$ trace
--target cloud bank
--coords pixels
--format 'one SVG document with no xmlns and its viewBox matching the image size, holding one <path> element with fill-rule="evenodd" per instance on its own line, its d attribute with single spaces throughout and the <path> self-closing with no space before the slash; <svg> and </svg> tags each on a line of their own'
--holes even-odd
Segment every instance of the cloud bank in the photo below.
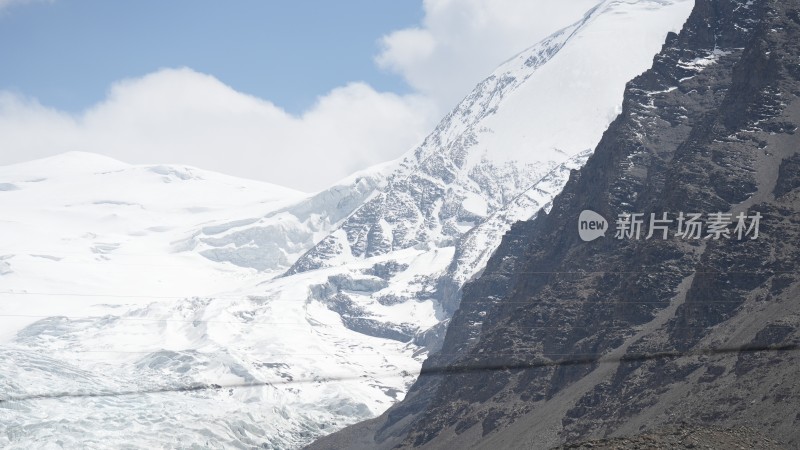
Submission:
<svg viewBox="0 0 800 450">
<path fill-rule="evenodd" d="M 211 76 L 188 69 L 164 69 L 139 78 L 118 81 L 111 87 L 105 100 L 77 115 L 49 108 L 19 94 L 0 91 L 0 134 L 3 138 L 0 164 L 8 164 L 70 151 L 87 151 L 106 155 L 131 163 L 171 163 L 186 164 L 308 191 L 319 190 L 357 170 L 400 156 L 424 138 L 433 128 L 438 120 L 498 64 L 562 27 L 580 18 L 597 0 L 423 0 L 424 18 L 420 26 L 391 32 L 381 40 L 376 64 L 403 77 L 415 92 L 407 95 L 379 92 L 363 82 L 350 83 L 322 95 L 312 107 L 300 115 L 291 115 L 269 101 L 240 93 Z M 34 0 L 0 0 L 1 7 Z"/>
<path fill-rule="evenodd" d="M 182 163 L 249 178 L 259 179 L 307 191 L 317 190 L 359 169 L 396 157 L 420 141 L 435 120 L 435 110 L 425 98 L 415 95 L 402 96 L 377 92 L 365 84 L 355 83 L 335 89 L 319 99 L 312 108 L 300 116 L 293 116 L 271 103 L 236 91 L 210 76 L 187 69 L 165 69 L 140 78 L 118 82 L 111 89 L 105 101 L 78 115 L 71 115 L 42 106 L 34 100 L 7 93 L 0 93 L 0 135 L 5 149 L 16 149 L 3 152 L 3 164 L 31 159 L 68 151 L 85 151 L 103 154 L 131 163 Z"/>
</svg>

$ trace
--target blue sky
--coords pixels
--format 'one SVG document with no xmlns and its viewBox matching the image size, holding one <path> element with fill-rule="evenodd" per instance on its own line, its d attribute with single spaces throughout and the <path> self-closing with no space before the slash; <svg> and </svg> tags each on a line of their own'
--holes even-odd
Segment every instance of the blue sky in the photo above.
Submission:
<svg viewBox="0 0 800 450">
<path fill-rule="evenodd" d="M 505 60 L 579 18 L 601 0 L 240 0 L 228 2 L 206 0 L 130 1 L 87 0 L 0 0 L 0 134 L 3 138 L 0 166 L 72 151 L 100 153 L 132 164 L 183 164 L 264 181 L 310 192 L 322 189 L 357 170 L 400 157 L 418 144 L 450 109 Z"/>
<path fill-rule="evenodd" d="M 190 67 L 197 71 L 210 74 L 239 91 L 265 98 L 293 113 L 299 113 L 311 106 L 317 97 L 350 81 L 365 81 L 378 90 L 407 93 L 409 88 L 400 76 L 378 68 L 373 62 L 381 36 L 394 30 L 418 24 L 424 15 L 421 3 L 415 0 L 362 0 L 350 1 L 304 0 L 283 1 L 241 0 L 235 2 L 179 0 L 139 0 L 127 2 L 102 0 L 61 0 L 12 5 L 0 14 L 0 89 L 12 90 L 36 97 L 43 104 L 69 111 L 79 111 L 101 100 L 112 82 L 123 78 L 141 76 L 164 67 Z"/>
</svg>

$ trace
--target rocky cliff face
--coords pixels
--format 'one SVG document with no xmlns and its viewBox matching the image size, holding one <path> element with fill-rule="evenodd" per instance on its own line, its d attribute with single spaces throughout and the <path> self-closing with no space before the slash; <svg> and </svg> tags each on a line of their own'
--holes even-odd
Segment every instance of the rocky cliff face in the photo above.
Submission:
<svg viewBox="0 0 800 450">
<path fill-rule="evenodd" d="M 424 448 L 544 448 L 591 438 L 633 434 L 659 426 L 683 422 L 724 426 L 749 425 L 790 446 L 800 445 L 800 418 L 794 406 L 800 402 L 800 384 L 797 380 L 800 299 L 800 183 L 798 177 L 800 139 L 796 133 L 800 118 L 800 1 L 698 0 L 682 32 L 670 35 L 650 70 L 628 83 L 621 115 L 613 122 L 586 165 L 573 174 L 549 213 L 512 227 L 479 279 L 466 285 L 461 305 L 449 324 L 441 352 L 429 357 L 406 399 L 379 418 L 319 441 L 315 447 Z M 703 213 L 701 239 L 676 237 L 677 221 L 666 238 L 646 238 L 649 222 L 639 238 L 615 239 L 615 220 L 628 214 L 676 216 L 680 213 Z M 715 213 L 761 217 L 758 239 L 746 236 L 729 238 L 707 238 Z M 578 217 L 587 208 L 605 216 L 611 229 L 604 238 L 585 243 L 578 235 Z"/>
</svg>

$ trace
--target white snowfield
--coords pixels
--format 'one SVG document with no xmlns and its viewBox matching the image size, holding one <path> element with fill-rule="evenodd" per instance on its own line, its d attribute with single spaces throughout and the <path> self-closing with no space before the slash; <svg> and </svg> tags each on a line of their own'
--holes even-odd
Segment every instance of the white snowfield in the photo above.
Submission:
<svg viewBox="0 0 800 450">
<path fill-rule="evenodd" d="M 453 307 L 442 294 L 442 282 L 457 288 L 479 272 L 513 221 L 528 219 L 550 203 L 566 182 L 571 169 L 580 168 L 621 106 L 624 83 L 650 66 L 668 31 L 678 31 L 694 4 L 689 0 L 606 0 L 573 25 L 506 62 L 462 102 L 421 145 L 400 159 L 360 172 L 315 195 L 183 166 L 132 166 L 100 156 L 74 152 L 0 169 L 0 448 L 297 448 L 321 435 L 378 414 L 403 397 L 428 352 L 435 351 Z"/>
</svg>

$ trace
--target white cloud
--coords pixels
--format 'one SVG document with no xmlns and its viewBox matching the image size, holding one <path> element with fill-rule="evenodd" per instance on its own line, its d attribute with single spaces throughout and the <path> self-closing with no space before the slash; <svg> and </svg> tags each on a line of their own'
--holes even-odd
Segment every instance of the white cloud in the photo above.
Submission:
<svg viewBox="0 0 800 450">
<path fill-rule="evenodd" d="M 579 19 L 597 0 L 423 0 L 425 16 L 420 26 L 396 31 L 382 38 L 382 50 L 375 60 L 379 65 L 403 76 L 416 93 L 407 96 L 378 92 L 364 83 L 352 83 L 322 95 L 314 106 L 300 115 L 290 114 L 270 102 L 235 91 L 213 77 L 185 69 L 165 69 L 140 78 L 124 80 L 113 85 L 104 101 L 81 113 L 71 114 L 42 106 L 35 100 L 0 91 L 0 134 L 3 138 L 0 164 L 8 164 L 72 150 L 95 152 L 133 163 L 179 163 L 280 184 L 307 191 L 321 189 L 356 170 L 397 157 L 424 138 L 444 112 L 451 108 L 497 65 L 556 30 Z M 0 0 L 0 9 L 11 4 L 46 0 Z"/>
<path fill-rule="evenodd" d="M 375 59 L 380 66 L 401 75 L 417 91 L 433 99 L 441 109 L 449 109 L 470 92 L 471 88 L 501 63 L 515 54 L 531 46 L 553 32 L 576 21 L 601 0 L 423 0 L 425 15 L 422 26 L 393 32 L 382 39 L 382 51 Z"/>
<path fill-rule="evenodd" d="M 0 155 L 0 164 L 8 164 L 72 150 L 100 153 L 132 163 L 182 163 L 245 177 L 259 179 L 307 191 L 320 189 L 358 169 L 396 157 L 420 141 L 435 123 L 436 112 L 430 102 L 418 95 L 399 96 L 389 93 L 379 93 L 364 83 L 352 83 L 334 90 L 319 99 L 317 103 L 301 116 L 291 115 L 271 103 L 236 91 L 212 77 L 186 69 L 165 69 L 140 78 L 121 81 L 112 87 L 105 101 L 80 114 L 72 115 L 45 107 L 32 100 L 8 93 L 0 93 L 0 132 L 5 150 Z"/>
</svg>

